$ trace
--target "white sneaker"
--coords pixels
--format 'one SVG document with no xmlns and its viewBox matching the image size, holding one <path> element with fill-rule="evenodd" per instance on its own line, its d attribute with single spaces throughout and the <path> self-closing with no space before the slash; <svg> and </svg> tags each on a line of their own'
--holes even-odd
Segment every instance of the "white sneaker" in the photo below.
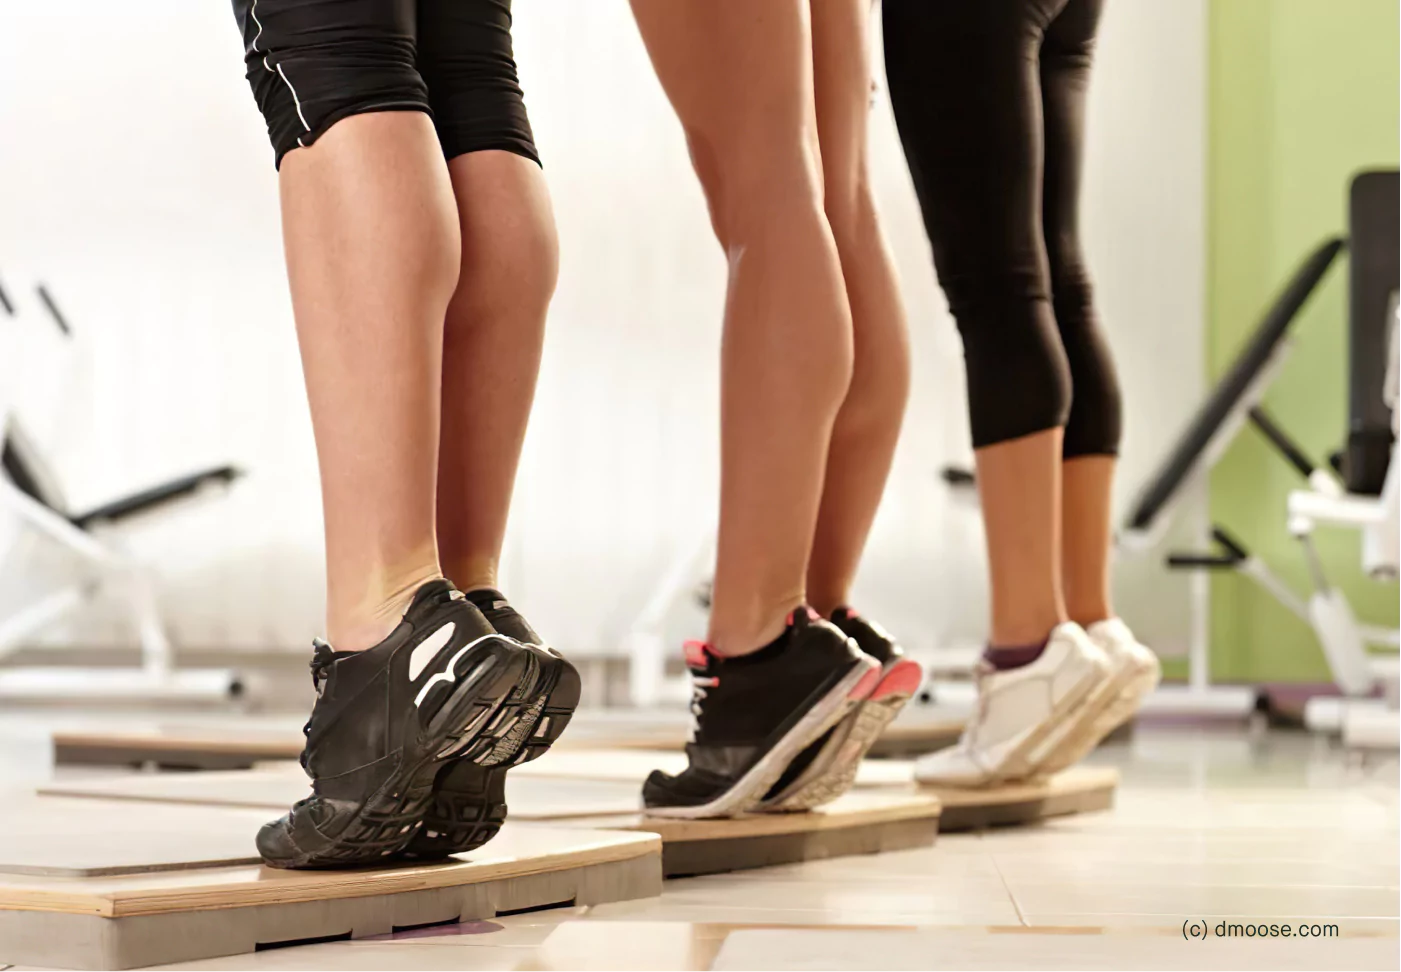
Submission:
<svg viewBox="0 0 1401 972">
<path fill-rule="evenodd" d="M 1111 665 L 1109 675 L 1091 695 L 1084 706 L 1066 726 L 1056 732 L 1050 746 L 1050 753 L 1038 768 L 1041 773 L 1054 773 L 1073 765 L 1090 753 L 1101 741 L 1135 714 L 1142 699 L 1156 688 L 1162 669 L 1155 654 L 1137 641 L 1125 623 L 1117 617 L 1090 625 L 1087 634 L 1105 654 Z"/>
<path fill-rule="evenodd" d="M 915 765 L 915 779 L 921 783 L 938 786 L 963 787 L 984 786 L 1030 775 L 1050 751 L 1044 740 L 1075 713 L 1090 693 L 1104 681 L 1110 666 L 1102 650 L 1073 622 L 1056 626 L 1039 658 L 1025 666 L 1000 671 L 983 662 L 978 667 L 978 707 L 958 744 L 923 757 Z"/>
</svg>

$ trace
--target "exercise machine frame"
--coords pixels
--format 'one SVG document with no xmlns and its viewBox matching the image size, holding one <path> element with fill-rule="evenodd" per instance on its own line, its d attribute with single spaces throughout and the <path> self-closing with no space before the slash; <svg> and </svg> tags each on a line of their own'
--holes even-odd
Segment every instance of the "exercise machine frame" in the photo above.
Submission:
<svg viewBox="0 0 1401 972">
<path fill-rule="evenodd" d="M 59 486 L 5 398 L 0 398 L 0 513 L 36 535 L 78 557 L 83 575 L 68 586 L 44 595 L 0 621 L 0 663 L 20 649 L 35 632 L 86 607 L 103 589 L 120 589 L 140 647 L 139 667 L 40 666 L 0 667 L 0 699 L 78 699 L 91 702 L 129 700 L 193 701 L 232 700 L 242 696 L 243 684 L 239 674 L 227 669 L 178 669 L 158 604 L 152 573 L 122 545 L 118 527 L 167 509 L 177 502 L 229 486 L 241 473 L 229 465 L 202 470 L 75 514 L 69 511 Z M 65 339 L 73 332 L 49 291 L 39 284 L 35 296 Z M 14 303 L 0 286 L 0 313 L 14 320 L 19 315 Z"/>
</svg>

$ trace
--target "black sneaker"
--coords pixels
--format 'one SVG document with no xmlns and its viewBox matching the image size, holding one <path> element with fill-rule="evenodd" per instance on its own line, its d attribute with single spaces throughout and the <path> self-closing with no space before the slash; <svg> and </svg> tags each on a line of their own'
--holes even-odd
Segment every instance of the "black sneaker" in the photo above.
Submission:
<svg viewBox="0 0 1401 972">
<path fill-rule="evenodd" d="M 854 783 L 860 762 L 884 730 L 918 689 L 923 679 L 922 669 L 917 663 L 907 658 L 898 643 L 879 625 L 865 619 L 849 608 L 843 607 L 833 612 L 831 622 L 866 654 L 881 664 L 881 676 L 873 690 L 857 709 L 801 753 L 788 767 L 763 800 L 760 809 L 776 811 L 806 811 L 830 802 L 840 796 Z"/>
<path fill-rule="evenodd" d="M 878 624 L 865 618 L 849 607 L 838 607 L 831 615 L 831 622 L 856 642 L 862 651 L 881 662 L 883 671 L 888 671 L 906 657 L 903 649 L 887 631 Z"/>
<path fill-rule="evenodd" d="M 308 739 L 300 760 L 312 780 L 312 795 L 294 805 L 288 814 L 262 827 L 256 839 L 259 852 L 269 865 L 287 868 L 337 867 L 380 862 L 410 843 L 428 806 L 434 778 L 441 758 L 458 753 L 469 759 L 491 756 L 519 720 L 518 713 L 499 718 L 506 702 L 532 674 L 535 659 L 530 649 L 494 631 L 481 612 L 446 580 L 434 580 L 419 587 L 402 621 L 382 643 L 361 652 L 338 652 L 318 640 L 311 666 L 318 697 L 304 732 Z"/>
<path fill-rule="evenodd" d="M 755 808 L 799 752 L 843 718 L 869 694 L 879 677 L 879 664 L 858 650 L 839 630 L 806 608 L 794 612 L 783 635 L 755 653 L 729 658 L 715 656 L 700 642 L 688 642 L 686 649 L 694 685 L 692 737 L 686 748 L 690 766 L 676 777 L 655 770 L 643 785 L 643 799 L 649 815 L 694 818 L 733 816 Z"/>
<path fill-rule="evenodd" d="M 483 589 L 466 593 L 496 631 L 523 644 L 533 656 L 536 675 L 529 686 L 523 681 L 501 709 L 505 713 L 517 712 L 516 729 L 507 744 L 484 759 L 456 758 L 443 761 L 433 782 L 431 802 L 423 818 L 423 824 L 402 853 L 406 857 L 433 860 L 476 849 L 494 837 L 506 819 L 505 774 L 512 767 L 541 756 L 566 728 L 581 697 L 578 671 L 555 650 L 544 645 L 541 638 L 497 590 Z"/>
</svg>

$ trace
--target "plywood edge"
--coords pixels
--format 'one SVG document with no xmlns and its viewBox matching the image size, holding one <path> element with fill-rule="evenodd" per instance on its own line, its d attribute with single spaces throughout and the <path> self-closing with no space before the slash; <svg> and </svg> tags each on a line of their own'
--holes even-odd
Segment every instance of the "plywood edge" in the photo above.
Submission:
<svg viewBox="0 0 1401 972">
<path fill-rule="evenodd" d="M 188 806 L 227 809 L 274 812 L 274 806 L 268 802 L 201 799 L 194 796 L 140 794 L 86 790 L 77 787 L 71 788 L 61 785 L 52 787 L 41 787 L 35 790 L 36 796 L 109 801 L 148 803 L 162 805 Z"/>
<path fill-rule="evenodd" d="M 95 734 L 66 732 L 53 734 L 52 741 L 55 748 L 93 748 L 107 751 L 128 750 L 135 754 L 162 754 L 195 751 L 209 754 L 247 756 L 258 759 L 275 759 L 294 758 L 301 752 L 301 745 L 294 739 L 280 740 L 269 739 L 251 740 L 245 738 L 233 739 L 196 735 L 175 735 L 149 732 L 137 733 L 113 733 Z"/>
<path fill-rule="evenodd" d="M 156 890 L 114 895 L 113 917 L 191 910 L 209 910 L 263 904 L 360 897 L 481 883 L 498 879 L 522 877 L 595 864 L 615 863 L 661 852 L 661 839 L 625 841 L 620 838 L 638 836 L 630 833 L 611 832 L 608 838 L 589 845 L 497 862 L 488 861 L 369 871 L 326 872 L 308 879 L 312 872 L 274 871 L 280 879 L 250 888 L 246 885 L 234 887 L 235 897 L 231 899 L 228 887 L 187 889 L 174 893 Z M 470 880 L 461 880 L 463 870 L 470 870 Z"/>
<path fill-rule="evenodd" d="M 110 918 L 115 916 L 111 897 L 96 893 L 76 891 L 70 892 L 19 887 L 7 887 L 0 883 L 0 910 L 76 914 Z"/>
<path fill-rule="evenodd" d="M 549 832 L 577 835 L 581 844 L 519 858 L 362 870 L 330 871 L 282 871 L 256 866 L 196 869 L 163 874 L 167 880 L 157 887 L 149 875 L 122 888 L 121 879 L 79 878 L 49 878 L 0 887 L 0 909 L 88 914 L 112 918 L 179 912 L 216 910 L 259 905 L 374 896 L 474 884 L 602 864 L 622 862 L 660 854 L 662 842 L 656 834 L 585 829 L 566 831 L 560 827 Z M 180 885 L 179 876 L 197 879 Z"/>
<path fill-rule="evenodd" d="M 664 841 L 721 840 L 820 832 L 940 817 L 942 809 L 940 799 L 932 794 L 905 794 L 851 793 L 827 808 L 805 813 L 756 813 L 725 819 L 689 820 L 650 816 L 646 814 L 589 818 L 592 826 L 656 833 Z"/>
<path fill-rule="evenodd" d="M 947 807 L 976 806 L 993 806 L 1017 804 L 1089 791 L 1117 789 L 1120 781 L 1119 771 L 1111 767 L 1082 767 L 1070 768 L 1046 779 L 979 788 L 934 787 L 920 784 L 917 791 L 936 795 Z"/>
</svg>

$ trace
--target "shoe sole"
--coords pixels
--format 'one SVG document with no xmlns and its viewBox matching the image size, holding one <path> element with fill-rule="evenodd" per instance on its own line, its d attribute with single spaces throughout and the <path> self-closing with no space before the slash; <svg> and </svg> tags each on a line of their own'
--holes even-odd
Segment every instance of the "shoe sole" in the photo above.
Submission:
<svg viewBox="0 0 1401 972">
<path fill-rule="evenodd" d="M 423 757 L 399 767 L 365 802 L 327 846 L 283 860 L 264 859 L 269 866 L 290 869 L 323 869 L 382 863 L 384 859 L 399 852 L 414 839 L 430 801 L 439 763 L 447 754 L 493 748 L 496 740 L 484 736 L 490 725 L 509 732 L 493 715 L 500 710 L 532 662 L 524 645 L 500 635 L 480 639 L 484 647 L 456 658 L 452 667 L 454 677 L 445 697 L 424 728 Z"/>
<path fill-rule="evenodd" d="M 1036 772 L 1043 775 L 1056 773 L 1077 763 L 1095 749 L 1103 739 L 1134 715 L 1142 698 L 1155 689 L 1160 677 L 1161 667 L 1155 658 L 1142 666 L 1131 660 L 1118 671 L 1107 689 L 1086 703 L 1083 713 L 1076 717 L 1062 738 L 1048 747 L 1048 754 L 1038 766 Z"/>
<path fill-rule="evenodd" d="M 924 672 L 917 662 L 902 658 L 884 673 L 874 691 L 834 732 L 833 736 L 806 772 L 782 793 L 760 805 L 759 809 L 772 812 L 804 812 L 829 803 L 845 793 L 854 783 L 861 760 L 922 684 Z"/>
<path fill-rule="evenodd" d="M 541 646 L 527 645 L 538 665 L 538 675 L 530 690 L 511 702 L 518 714 L 510 730 L 502 735 L 495 746 L 474 760 L 452 759 L 436 769 L 430 801 L 420 828 L 402 852 L 403 857 L 424 860 L 436 860 L 477 849 L 495 837 L 506 820 L 505 779 L 508 769 L 542 756 L 566 729 L 580 700 L 581 684 L 577 669 L 559 654 Z"/>
<path fill-rule="evenodd" d="M 708 803 L 690 806 L 645 807 L 644 814 L 656 817 L 684 819 L 698 819 L 735 816 L 757 808 L 794 758 L 808 746 L 849 715 L 871 695 L 880 680 L 880 664 L 875 659 L 863 657 L 854 664 L 852 670 L 816 704 L 766 753 L 728 789 Z"/>
</svg>

